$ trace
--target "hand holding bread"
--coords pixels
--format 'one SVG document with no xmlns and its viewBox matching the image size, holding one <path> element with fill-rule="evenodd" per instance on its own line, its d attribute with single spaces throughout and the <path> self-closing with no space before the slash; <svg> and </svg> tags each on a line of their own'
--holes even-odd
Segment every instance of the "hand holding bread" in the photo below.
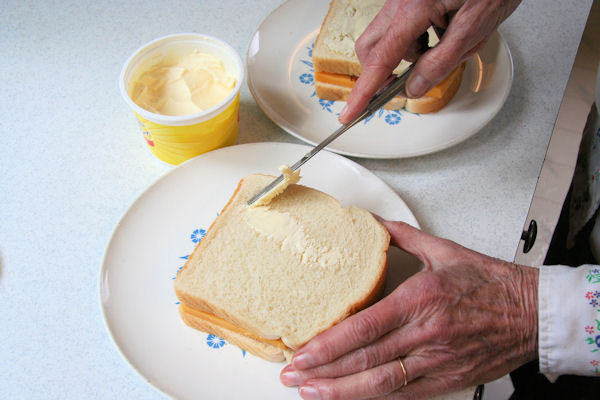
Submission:
<svg viewBox="0 0 600 400">
<path fill-rule="evenodd" d="M 347 104 L 340 114 L 339 121 L 344 124 L 351 120 L 363 110 L 369 101 L 403 59 L 410 59 L 414 54 L 416 41 L 432 26 L 446 30 L 439 44 L 421 55 L 407 83 L 406 91 L 409 98 L 420 98 L 452 72 L 460 64 L 484 45 L 500 24 L 518 7 L 519 0 L 387 0 L 381 10 L 356 41 L 355 50 L 363 69 L 347 100 Z"/>
<path fill-rule="evenodd" d="M 384 299 L 319 335 L 295 353 L 291 363 L 281 372 L 281 382 L 288 386 L 299 386 L 299 393 L 305 399 L 360 399 L 369 398 L 426 399 L 439 394 L 453 392 L 498 378 L 537 356 L 537 269 L 508 263 L 475 252 L 450 241 L 431 236 L 404 223 L 384 222 L 391 235 L 391 243 L 415 256 L 425 265 L 424 270 L 411 277 Z"/>
</svg>

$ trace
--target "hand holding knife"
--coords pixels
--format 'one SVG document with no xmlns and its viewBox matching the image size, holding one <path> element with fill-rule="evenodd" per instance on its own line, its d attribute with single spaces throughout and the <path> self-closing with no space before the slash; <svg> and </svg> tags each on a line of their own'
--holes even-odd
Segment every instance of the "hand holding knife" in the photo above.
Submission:
<svg viewBox="0 0 600 400">
<path fill-rule="evenodd" d="M 415 64 L 411 64 L 402 74 L 395 77 L 379 92 L 373 97 L 363 112 L 348 123 L 343 125 L 306 154 L 297 162 L 290 167 L 293 172 L 297 170 L 311 158 L 338 137 L 358 123 L 367 118 L 404 90 L 406 82 Z M 285 176 L 281 175 L 273 181 L 248 201 L 248 205 L 252 205 L 263 196 L 274 188 L 283 181 Z"/>
</svg>

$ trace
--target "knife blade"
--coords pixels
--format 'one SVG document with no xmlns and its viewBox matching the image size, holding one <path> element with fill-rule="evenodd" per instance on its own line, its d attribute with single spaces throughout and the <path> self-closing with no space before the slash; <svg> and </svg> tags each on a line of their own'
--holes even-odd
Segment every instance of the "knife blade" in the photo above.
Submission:
<svg viewBox="0 0 600 400">
<path fill-rule="evenodd" d="M 343 125 L 331 134 L 294 164 L 289 168 L 294 172 L 308 161 L 316 154 L 345 132 L 357 124 L 370 116 L 376 111 L 383 106 L 398 94 L 404 90 L 406 82 L 415 64 L 411 64 L 403 73 L 391 79 L 389 83 L 372 98 L 365 109 L 356 117 L 348 123 Z M 260 191 L 247 202 L 248 205 L 252 205 L 267 193 L 273 189 L 284 180 L 284 176 L 281 175 L 276 178 L 268 185 Z"/>
</svg>

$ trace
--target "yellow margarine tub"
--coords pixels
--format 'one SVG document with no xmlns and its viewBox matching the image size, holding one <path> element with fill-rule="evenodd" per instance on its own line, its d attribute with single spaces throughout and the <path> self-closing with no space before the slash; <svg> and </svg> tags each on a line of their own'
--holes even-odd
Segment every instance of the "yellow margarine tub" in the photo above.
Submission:
<svg viewBox="0 0 600 400">
<path fill-rule="evenodd" d="M 151 152 L 162 161 L 175 165 L 203 153 L 222 147 L 234 144 L 237 138 L 239 117 L 239 92 L 244 75 L 242 62 L 236 51 L 226 43 L 208 35 L 186 33 L 166 36 L 155 40 L 141 47 L 127 60 L 121 72 L 120 89 L 125 100 L 135 113 L 143 136 Z"/>
</svg>

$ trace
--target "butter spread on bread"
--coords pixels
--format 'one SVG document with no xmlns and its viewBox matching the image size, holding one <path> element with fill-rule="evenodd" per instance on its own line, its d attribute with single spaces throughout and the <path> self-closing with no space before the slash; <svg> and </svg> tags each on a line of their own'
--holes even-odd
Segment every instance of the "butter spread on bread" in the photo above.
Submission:
<svg viewBox="0 0 600 400">
<path fill-rule="evenodd" d="M 282 251 L 289 251 L 300 257 L 301 263 L 315 263 L 325 267 L 345 263 L 345 260 L 340 249 L 331 247 L 326 240 L 321 240 L 311 237 L 306 233 L 302 224 L 288 213 L 280 212 L 272 209 L 268 207 L 249 207 L 245 212 L 243 216 L 244 221 L 264 238 L 272 240 L 278 244 Z"/>
<path fill-rule="evenodd" d="M 279 169 L 284 177 L 283 181 L 261 197 L 251 205 L 252 207 L 263 206 L 269 204 L 272 200 L 274 198 L 279 195 L 291 184 L 298 183 L 301 178 L 300 173 L 300 168 L 293 172 L 288 165 L 283 165 L 279 167 Z"/>
<path fill-rule="evenodd" d="M 339 11 L 333 14 L 330 23 L 325 27 L 328 31 L 324 38 L 324 44 L 330 51 L 350 57 L 355 56 L 355 43 L 358 38 L 364 31 L 369 24 L 382 7 L 384 2 L 380 0 L 345 0 L 339 2 Z"/>
</svg>

